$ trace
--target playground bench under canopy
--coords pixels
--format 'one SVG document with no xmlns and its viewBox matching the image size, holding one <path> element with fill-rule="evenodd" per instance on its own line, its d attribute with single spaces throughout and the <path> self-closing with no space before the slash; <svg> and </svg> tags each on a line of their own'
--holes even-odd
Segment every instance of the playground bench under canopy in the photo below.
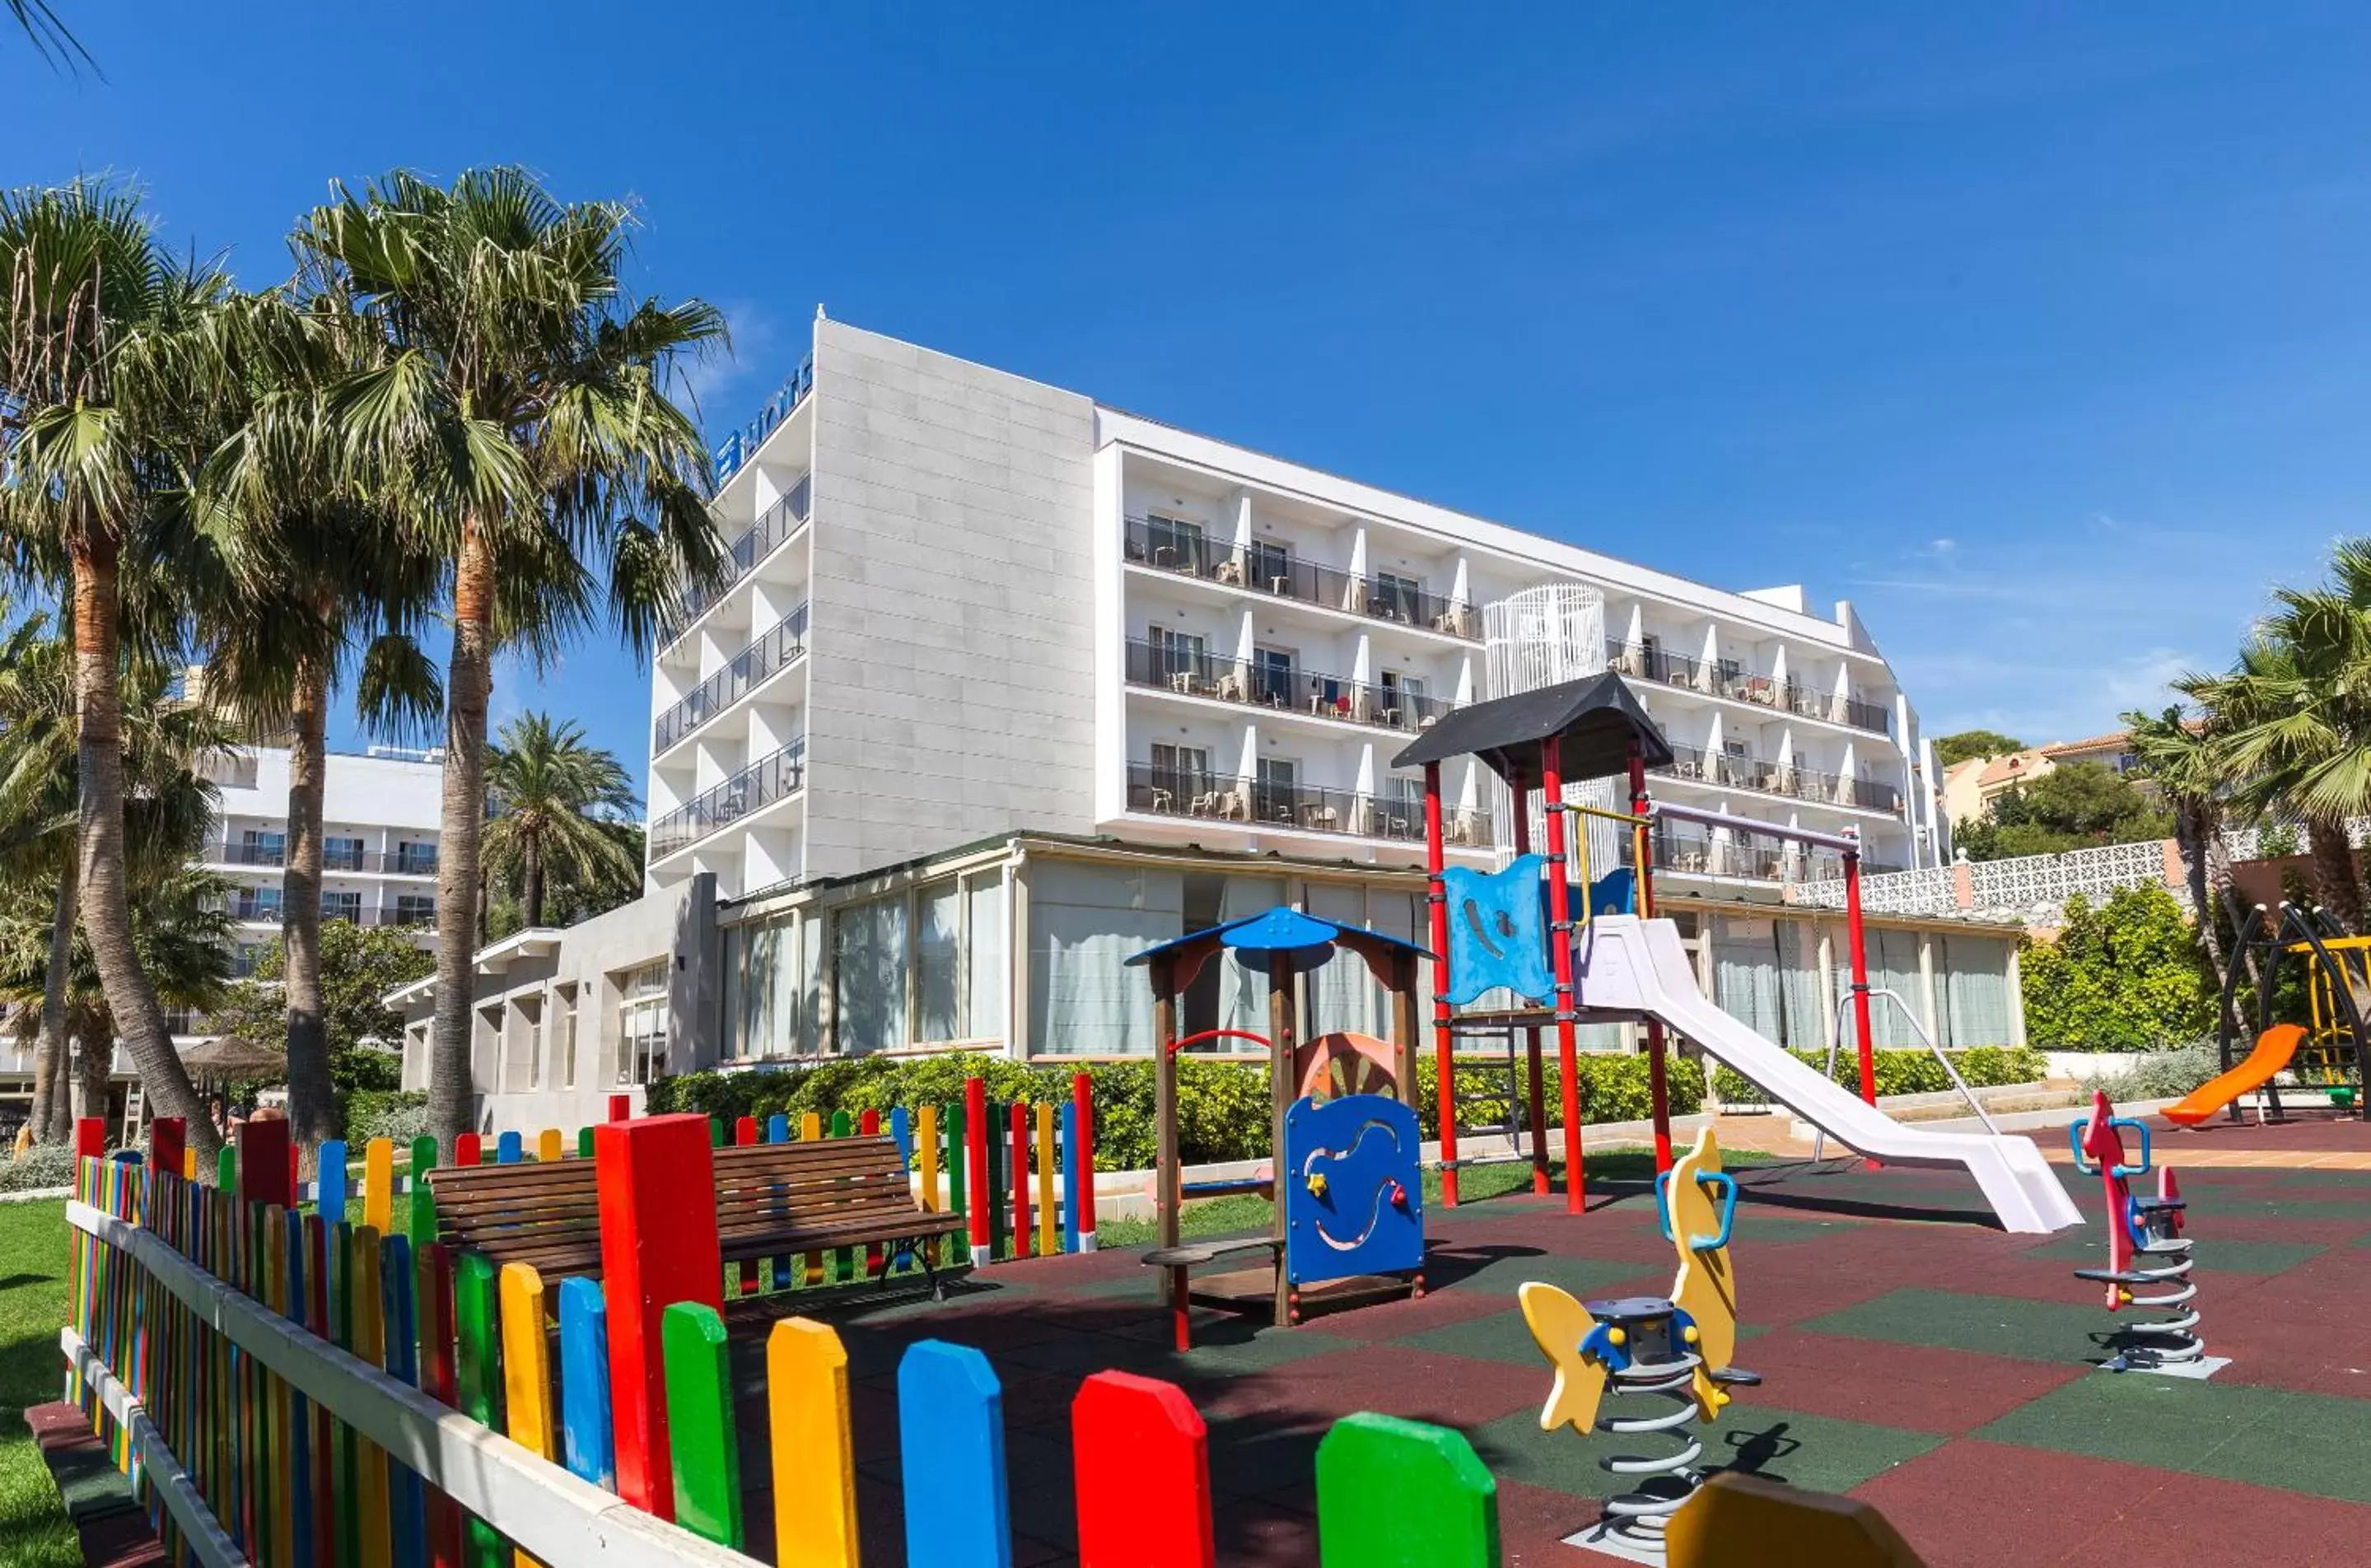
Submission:
<svg viewBox="0 0 2371 1568">
<path fill-rule="evenodd" d="M 935 1295 L 946 1272 L 931 1255 L 931 1242 L 963 1230 L 961 1216 L 921 1209 L 913 1193 L 903 1156 L 891 1136 L 862 1136 L 815 1141 L 728 1146 L 713 1149 L 714 1190 L 722 1259 L 727 1262 L 862 1247 L 912 1252 Z M 526 1262 L 550 1277 L 601 1274 L 600 1214 L 595 1160 L 574 1159 L 551 1163 L 439 1168 L 429 1172 L 441 1240 L 484 1253 L 497 1264 Z"/>
</svg>

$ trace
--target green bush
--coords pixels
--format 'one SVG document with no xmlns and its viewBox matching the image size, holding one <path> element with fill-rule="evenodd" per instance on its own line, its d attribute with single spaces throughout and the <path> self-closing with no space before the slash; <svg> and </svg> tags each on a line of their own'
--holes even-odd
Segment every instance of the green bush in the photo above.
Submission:
<svg viewBox="0 0 2371 1568">
<path fill-rule="evenodd" d="M 2217 983 L 2205 970 L 2190 923 L 2169 891 L 2156 885 L 2118 890 L 2096 909 L 2080 896 L 2067 900 L 2065 925 L 2054 943 L 2028 939 L 2020 946 L 2020 965 L 2029 1038 L 2044 1046 L 2088 1050 L 2157 1050 L 2197 1038 L 2214 1027 Z"/>
<path fill-rule="evenodd" d="M 2104 1090 L 2113 1103 L 2179 1098 L 2203 1085 L 2223 1071 L 2218 1047 L 2211 1040 L 2149 1054 L 2125 1071 L 2085 1078 L 2084 1089 Z"/>
<path fill-rule="evenodd" d="M 75 1176 L 75 1159 L 71 1143 L 48 1143 L 32 1145 L 20 1159 L 0 1160 L 0 1193 L 22 1192 L 72 1185 Z"/>
<path fill-rule="evenodd" d="M 1069 1099 L 1074 1068 L 1052 1063 L 1030 1066 L 998 1057 L 951 1054 L 919 1059 L 839 1058 L 800 1066 L 690 1074 L 659 1079 L 649 1087 L 646 1104 L 652 1113 L 689 1112 L 732 1120 L 786 1113 L 794 1124 L 809 1111 L 827 1123 L 835 1111 L 860 1112 L 961 1103 L 966 1077 L 984 1077 L 991 1101 L 1060 1101 Z M 1269 1087 L 1265 1065 L 1186 1056 L 1179 1063 L 1178 1136 L 1182 1158 L 1191 1165 L 1266 1158 L 1269 1153 Z M 1097 1169 L 1149 1169 L 1154 1159 L 1153 1075 L 1151 1062 L 1088 1065 L 1095 1113 Z M 1591 1054 L 1580 1059 L 1583 1120 L 1591 1123 L 1639 1120 L 1650 1114 L 1648 1069 L 1646 1057 Z M 1418 1058 L 1417 1108 L 1427 1138 L 1438 1136 L 1437 1070 L 1428 1051 Z M 1691 1114 L 1702 1107 L 1702 1075 L 1675 1062 L 1668 1084 L 1673 1115 Z M 1461 1119 L 1469 1126 L 1499 1114 L 1501 1099 L 1462 1078 Z M 1561 1103 L 1561 1074 L 1552 1059 L 1546 1064 L 1544 1095 L 1552 1123 Z"/>
<path fill-rule="evenodd" d="M 2041 1052 L 2027 1048 L 1984 1046 L 1946 1053 L 1971 1089 L 2037 1082 L 2047 1077 L 2046 1058 Z M 1885 1049 L 1873 1053 L 1879 1096 L 1950 1091 L 1954 1085 L 1932 1054 L 1924 1050 Z M 1767 1101 L 1764 1090 L 1732 1069 L 1721 1065 L 1715 1069 L 1715 1085 L 1723 1104 L 1752 1104 Z M 1834 1079 L 1857 1094 L 1861 1089 L 1856 1054 L 1848 1048 L 1837 1051 Z M 1816 1069 L 1825 1066 L 1826 1052 L 1797 1051 L 1790 1053 Z"/>
<path fill-rule="evenodd" d="M 387 1137 L 400 1149 L 407 1148 L 411 1139 L 428 1134 L 427 1095 L 424 1091 L 360 1090 L 350 1096 L 346 1114 L 346 1139 L 350 1152 L 356 1154 L 375 1137 Z"/>
</svg>

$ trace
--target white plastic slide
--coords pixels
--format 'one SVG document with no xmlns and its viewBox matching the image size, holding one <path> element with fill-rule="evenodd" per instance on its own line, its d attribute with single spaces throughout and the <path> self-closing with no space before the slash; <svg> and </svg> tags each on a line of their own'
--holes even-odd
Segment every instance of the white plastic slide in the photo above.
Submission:
<svg viewBox="0 0 2371 1568">
<path fill-rule="evenodd" d="M 1654 1016 L 1718 1061 L 1747 1076 L 1778 1101 L 1851 1148 L 1886 1163 L 1914 1167 L 1963 1167 L 1971 1173 L 2007 1231 L 2046 1233 L 2082 1224 L 2082 1216 L 2034 1142 L 2018 1136 L 1923 1132 L 1899 1124 L 1711 1003 L 1699 989 L 1693 966 L 1671 920 L 1602 915 L 1590 919 L 1577 945 L 1579 1000 L 1583 1012 L 1602 1010 Z"/>
</svg>

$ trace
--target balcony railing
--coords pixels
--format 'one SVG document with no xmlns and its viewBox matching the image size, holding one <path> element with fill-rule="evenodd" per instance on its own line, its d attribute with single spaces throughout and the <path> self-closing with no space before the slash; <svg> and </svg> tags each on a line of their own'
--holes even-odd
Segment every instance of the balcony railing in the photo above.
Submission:
<svg viewBox="0 0 2371 1568">
<path fill-rule="evenodd" d="M 326 872 L 434 876 L 438 870 L 437 855 L 434 846 L 401 847 L 392 852 L 324 847 L 320 868 Z M 286 864 L 286 845 L 219 843 L 209 847 L 206 855 L 209 863 L 260 867 L 281 867 Z"/>
<path fill-rule="evenodd" d="M 653 860 L 681 849 L 765 806 L 804 789 L 804 739 L 799 739 L 652 823 L 649 833 L 649 857 Z"/>
<path fill-rule="evenodd" d="M 808 624 L 808 605 L 803 603 L 771 630 L 752 642 L 653 723 L 653 755 L 665 751 L 751 689 L 804 655 L 804 639 Z"/>
<path fill-rule="evenodd" d="M 720 486 L 750 459 L 768 433 L 790 415 L 812 390 L 814 375 L 813 356 L 809 353 L 747 425 L 727 436 L 711 453 L 716 479 Z"/>
<path fill-rule="evenodd" d="M 1128 767 L 1128 810 L 1145 813 L 1421 844 L 1425 835 L 1423 800 L 1419 790 L 1381 796 L 1302 784 L 1284 784 L 1199 770 L 1139 763 Z M 1478 812 L 1452 812 L 1444 823 L 1444 839 L 1451 847 L 1486 848 L 1493 842 L 1488 815 Z"/>
<path fill-rule="evenodd" d="M 1434 630 L 1469 640 L 1480 640 L 1479 617 L 1469 604 L 1431 593 L 1394 578 L 1356 575 L 1254 544 L 1245 548 L 1147 519 L 1131 519 L 1126 525 L 1125 549 L 1128 561 L 1227 586 Z"/>
<path fill-rule="evenodd" d="M 1795 682 L 1743 670 L 1740 664 L 1726 661 L 1711 663 L 1653 647 L 1608 642 L 1608 666 L 1630 678 L 1671 686 L 1846 725 L 1880 734 L 1890 733 L 1890 710 L 1883 706 L 1822 692 Z"/>
<path fill-rule="evenodd" d="M 1649 831 L 1650 853 L 1657 871 L 1786 882 L 1833 880 L 1843 876 L 1842 858 L 1837 852 L 1753 832 L 1749 819 L 1740 819 L 1735 826 L 1718 833 L 1694 824 L 1663 823 Z M 1872 874 L 1900 868 L 1863 858 L 1863 870 Z M 1632 860 L 1631 842 L 1626 833 L 1622 836 L 1621 854 L 1625 864 Z"/>
<path fill-rule="evenodd" d="M 392 927 L 433 924 L 435 918 L 434 905 L 407 905 L 399 904 L 369 905 L 325 896 L 320 909 L 323 920 L 341 920 L 367 927 Z M 283 919 L 284 905 L 281 901 L 233 896 L 224 904 L 225 912 L 237 921 L 279 923 Z"/>
<path fill-rule="evenodd" d="M 1900 792 L 1887 783 L 1808 769 L 1767 760 L 1675 745 L 1673 764 L 1655 771 L 1667 775 L 1826 804 L 1854 806 L 1880 811 L 1898 811 Z"/>
<path fill-rule="evenodd" d="M 1452 701 L 1417 693 L 1399 686 L 1356 682 L 1331 674 L 1197 653 L 1175 645 L 1130 640 L 1127 646 L 1127 680 L 1136 686 L 1410 732 L 1428 728 L 1459 705 Z"/>
<path fill-rule="evenodd" d="M 790 492 L 780 499 L 750 527 L 729 544 L 722 577 L 712 585 L 688 590 L 674 621 L 666 628 L 662 643 L 671 644 L 703 613 L 781 544 L 805 525 L 810 513 L 811 476 L 803 476 Z"/>
</svg>

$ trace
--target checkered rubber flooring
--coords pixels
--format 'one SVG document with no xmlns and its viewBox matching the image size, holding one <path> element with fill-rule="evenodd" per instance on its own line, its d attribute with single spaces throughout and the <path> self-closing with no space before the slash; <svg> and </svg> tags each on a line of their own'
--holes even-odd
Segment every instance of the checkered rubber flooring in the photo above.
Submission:
<svg viewBox="0 0 2371 1568">
<path fill-rule="evenodd" d="M 2091 1224 L 2051 1239 L 1997 1232 L 1963 1176 L 1828 1167 L 1750 1170 L 1734 1243 L 1745 1332 L 1737 1358 L 1766 1380 L 1739 1394 L 1706 1440 L 1714 1462 L 1874 1503 L 1937 1568 L 2087 1563 L 2132 1557 L 2198 1567 L 2371 1562 L 2371 1171 L 2184 1170 L 2208 1348 L 2234 1364 L 2206 1383 L 2093 1370 L 2111 1317 L 2071 1270 L 2104 1262 L 2098 1182 L 2061 1170 Z M 1003 1379 L 1018 1563 L 1073 1560 L 1067 1407 L 1081 1377 L 1110 1366 L 1180 1382 L 1209 1420 L 1221 1563 L 1314 1565 L 1313 1450 L 1329 1424 L 1348 1412 L 1376 1410 L 1461 1428 L 1496 1475 L 1508 1563 L 1602 1562 L 1558 1542 L 1595 1518 L 1611 1441 L 1537 1429 L 1549 1374 L 1515 1310 L 1518 1285 L 1544 1278 L 1585 1297 L 1667 1291 L 1674 1262 L 1643 1189 L 1604 1185 L 1581 1218 L 1525 1194 L 1432 1213 L 1428 1296 L 1277 1330 L 1201 1314 L 1196 1350 L 1173 1354 L 1149 1272 L 1128 1251 L 1008 1264 L 984 1273 L 960 1300 L 876 1309 L 840 1319 L 856 1390 L 860 1504 L 868 1568 L 903 1563 L 893 1372 L 905 1344 L 930 1336 L 973 1344 L 989 1354 Z M 754 1542 L 768 1552 L 760 1323 L 735 1336 L 749 1400 L 743 1423 Z M 2185 1139 L 2159 1137 L 2157 1155 L 2180 1170 Z"/>
</svg>

